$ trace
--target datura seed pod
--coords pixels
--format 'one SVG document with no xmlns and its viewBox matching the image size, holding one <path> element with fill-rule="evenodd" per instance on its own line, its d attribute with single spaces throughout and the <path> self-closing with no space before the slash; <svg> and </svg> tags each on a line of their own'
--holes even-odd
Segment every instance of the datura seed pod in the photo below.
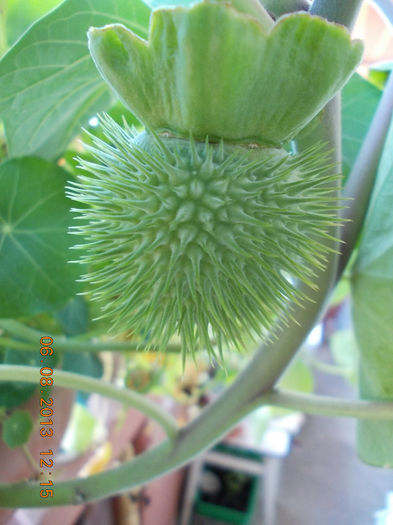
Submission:
<svg viewBox="0 0 393 525">
<path fill-rule="evenodd" d="M 281 17 L 275 24 L 258 1 L 246 0 L 227 2 L 206 0 L 188 7 L 160 8 L 151 14 L 149 41 L 145 41 L 120 24 L 89 29 L 89 49 L 100 73 L 147 129 L 140 134 L 105 117 L 100 120 L 105 139 L 94 138 L 88 149 L 94 160 L 82 160 L 80 165 L 90 173 L 70 187 L 70 197 L 88 206 L 80 211 L 83 221 L 77 230 L 86 240 L 82 261 L 88 263 L 89 273 L 84 277 L 92 286 L 94 296 L 118 329 L 131 329 L 145 337 L 149 343 L 164 348 L 174 334 L 180 335 L 185 354 L 204 347 L 212 354 L 226 346 L 241 349 L 248 339 L 263 336 L 291 300 L 301 300 L 296 284 L 299 279 L 313 286 L 313 271 L 324 264 L 329 227 L 337 221 L 337 201 L 329 187 L 332 179 L 326 157 L 316 148 L 294 156 L 281 147 L 294 137 L 324 106 L 344 84 L 360 60 L 362 45 L 351 41 L 345 29 L 304 13 Z"/>
</svg>

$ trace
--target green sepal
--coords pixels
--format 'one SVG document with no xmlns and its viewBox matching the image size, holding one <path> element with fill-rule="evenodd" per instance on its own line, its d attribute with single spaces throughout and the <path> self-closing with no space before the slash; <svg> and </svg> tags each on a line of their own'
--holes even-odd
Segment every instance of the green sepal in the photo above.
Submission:
<svg viewBox="0 0 393 525">
<path fill-rule="evenodd" d="M 254 17 L 240 12 L 230 4 L 205 1 L 188 8 L 158 9 L 151 14 L 149 40 L 145 41 L 123 26 L 117 24 L 89 30 L 90 51 L 100 72 L 125 103 L 148 128 L 159 131 L 167 130 L 175 135 L 188 137 L 191 131 L 195 138 L 223 139 L 227 142 L 254 142 L 267 145 L 277 145 L 295 136 L 324 106 L 346 82 L 361 58 L 362 43 L 352 42 L 346 29 L 305 13 L 298 13 L 280 18 L 270 31 Z"/>
</svg>

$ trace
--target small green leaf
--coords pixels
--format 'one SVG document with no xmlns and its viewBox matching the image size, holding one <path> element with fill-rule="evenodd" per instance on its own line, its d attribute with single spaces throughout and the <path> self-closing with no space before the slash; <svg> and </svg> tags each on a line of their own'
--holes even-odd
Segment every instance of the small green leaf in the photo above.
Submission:
<svg viewBox="0 0 393 525">
<path fill-rule="evenodd" d="M 30 413 L 26 410 L 17 410 L 9 417 L 4 421 L 2 431 L 2 438 L 9 448 L 13 449 L 23 445 L 28 442 L 33 429 L 33 421 Z"/>
<path fill-rule="evenodd" d="M 342 90 L 342 144 L 343 156 L 342 160 L 343 176 L 347 176 L 355 161 L 361 146 L 366 135 L 382 93 L 381 91 L 358 75 L 356 73 Z"/>
<path fill-rule="evenodd" d="M 393 401 L 393 217 L 392 205 L 393 193 L 393 122 L 386 142 L 365 224 L 357 259 L 354 266 L 352 281 L 354 327 L 360 351 L 360 395 L 365 399 Z M 358 423 L 358 453 L 363 460 L 374 465 L 393 467 L 393 422 L 387 421 L 378 422 L 363 420 Z"/>
<path fill-rule="evenodd" d="M 86 34 L 89 27 L 93 25 L 98 26 L 116 22 L 126 24 L 141 36 L 145 36 L 149 17 L 149 9 L 139 0 L 65 0 L 61 5 L 34 24 L 5 56 L 0 63 L 0 114 L 4 120 L 7 134 L 9 154 L 13 157 L 34 154 L 50 159 L 55 158 L 62 153 L 70 141 L 93 114 L 108 107 L 111 99 L 110 94 L 96 70 L 88 52 Z"/>
<path fill-rule="evenodd" d="M 72 219 L 70 211 L 70 201 L 65 197 L 64 188 L 66 180 L 66 173 L 56 165 L 38 158 L 20 158 L 3 162 L 0 167 L 0 316 L 5 317 L 32 315 L 40 312 L 58 310 L 77 290 L 75 281 L 80 275 L 79 265 L 67 264 L 72 254 L 69 248 L 75 241 L 67 231 Z"/>
</svg>

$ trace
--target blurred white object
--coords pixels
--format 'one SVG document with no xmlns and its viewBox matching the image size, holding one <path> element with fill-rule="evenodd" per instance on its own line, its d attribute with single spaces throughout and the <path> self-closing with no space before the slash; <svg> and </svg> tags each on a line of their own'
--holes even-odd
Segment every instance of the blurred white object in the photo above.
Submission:
<svg viewBox="0 0 393 525">
<path fill-rule="evenodd" d="M 387 494 L 386 499 L 386 509 L 379 511 L 375 514 L 375 525 L 393 525 L 393 492 L 391 492 Z"/>
</svg>

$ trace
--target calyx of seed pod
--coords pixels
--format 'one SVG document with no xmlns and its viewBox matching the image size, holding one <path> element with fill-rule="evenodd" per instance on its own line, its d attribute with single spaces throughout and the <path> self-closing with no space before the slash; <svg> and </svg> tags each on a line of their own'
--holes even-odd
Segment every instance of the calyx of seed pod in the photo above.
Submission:
<svg viewBox="0 0 393 525">
<path fill-rule="evenodd" d="M 160 132 L 165 130 L 177 136 L 188 137 L 191 132 L 195 139 L 217 139 L 232 142 L 254 142 L 258 144 L 278 145 L 294 137 L 326 104 L 345 83 L 359 62 L 362 54 L 362 43 L 351 40 L 348 32 L 344 27 L 330 23 L 321 18 L 304 13 L 297 13 L 281 17 L 274 23 L 262 6 L 246 0 L 238 0 L 234 3 L 206 0 L 187 8 L 182 7 L 158 9 L 152 12 L 148 42 L 122 25 L 116 24 L 89 30 L 89 47 L 98 69 L 123 101 L 147 128 Z"/>
</svg>

